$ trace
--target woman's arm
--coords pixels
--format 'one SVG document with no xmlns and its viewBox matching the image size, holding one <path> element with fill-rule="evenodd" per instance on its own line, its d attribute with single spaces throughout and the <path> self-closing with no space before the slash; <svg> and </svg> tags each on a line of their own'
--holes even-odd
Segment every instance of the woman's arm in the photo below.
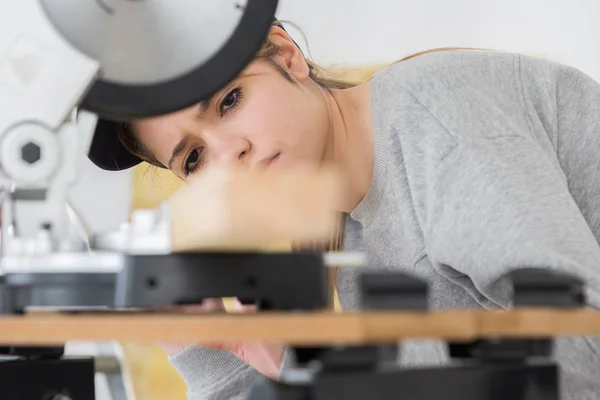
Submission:
<svg viewBox="0 0 600 400">
<path fill-rule="evenodd" d="M 499 278 L 511 270 L 526 267 L 542 267 L 579 275 L 586 280 L 590 305 L 600 307 L 600 247 L 594 234 L 600 234 L 600 85 L 575 68 L 526 57 L 521 59 L 520 72 L 525 112 L 530 115 L 530 129 L 511 134 L 509 122 L 496 121 L 503 135 L 495 138 L 474 138 L 462 141 L 444 163 L 427 193 L 428 212 L 424 233 L 430 258 L 441 273 L 466 288 L 485 306 L 510 306 L 508 285 Z"/>
<path fill-rule="evenodd" d="M 188 388 L 188 399 L 194 400 L 244 399 L 253 385 L 264 375 L 276 380 L 284 364 L 284 348 L 280 346 L 252 342 L 218 343 L 207 343 L 163 342 L 161 346 L 169 355 L 169 360 L 184 379 Z M 179 312 L 197 314 L 209 312 L 225 312 L 225 307 L 222 299 L 209 299 L 201 304 L 179 307 Z M 235 312 L 255 312 L 255 307 L 243 305 L 234 299 Z"/>
<path fill-rule="evenodd" d="M 249 365 L 245 363 L 229 351 L 208 348 L 197 345 L 192 345 L 169 357 L 169 361 L 174 366 L 184 379 L 188 388 L 188 400 L 243 400 L 251 387 L 262 375 Z"/>
<path fill-rule="evenodd" d="M 549 155 L 532 139 L 514 136 L 495 139 L 484 139 L 461 145 L 455 152 L 452 165 L 441 172 L 429 194 L 430 210 L 424 231 L 429 257 L 438 271 L 467 290 L 486 307 L 509 307 L 511 302 L 509 286 L 499 278 L 511 270 L 528 267 L 540 267 L 576 274 L 586 279 L 589 299 L 594 306 L 600 306 L 600 247 L 569 191 L 569 187 L 564 175 Z"/>
<path fill-rule="evenodd" d="M 495 123 L 502 136 L 488 135 L 489 139 L 471 135 L 472 140 L 463 140 L 447 157 L 427 185 L 425 214 L 423 230 L 430 261 L 441 274 L 465 288 L 483 305 L 490 308 L 511 307 L 511 297 L 507 283 L 500 278 L 511 270 L 527 267 L 540 267 L 578 275 L 585 280 L 589 305 L 600 307 L 600 247 L 597 240 L 600 235 L 600 85 L 576 69 L 531 58 L 522 58 L 519 69 L 522 109 L 529 117 L 529 126 L 519 125 L 519 132 L 514 132 L 512 122 L 499 118 Z M 563 398 L 593 398 L 598 392 L 598 377 L 600 373 L 600 337 L 556 337 L 555 358 L 560 364 L 562 379 L 561 390 Z M 474 120 L 466 130 L 471 133 L 483 128 Z"/>
</svg>

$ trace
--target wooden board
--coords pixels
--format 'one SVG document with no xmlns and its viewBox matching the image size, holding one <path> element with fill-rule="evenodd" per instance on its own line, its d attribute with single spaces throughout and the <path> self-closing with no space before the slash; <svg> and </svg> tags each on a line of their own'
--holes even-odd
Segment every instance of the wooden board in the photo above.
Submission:
<svg viewBox="0 0 600 400">
<path fill-rule="evenodd" d="M 136 400 L 187 400 L 187 388 L 183 379 L 171 364 L 168 362 L 167 355 L 161 348 L 156 345 L 148 343 L 124 342 L 120 343 L 125 355 L 123 362 L 127 365 L 126 366 Z"/>
<path fill-rule="evenodd" d="M 99 341 L 117 340 L 124 342 L 197 341 L 220 342 L 247 340 L 300 345 L 317 345 L 339 343 L 354 344 L 396 341 L 411 338 L 435 338 L 453 340 L 469 340 L 479 337 L 539 337 L 561 335 L 600 335 L 600 312 L 589 310 L 521 309 L 513 311 L 499 312 L 464 310 L 431 312 L 312 312 L 195 315 L 167 314 L 144 315 L 127 313 L 121 314 L 63 316 L 54 314 L 30 316 L 13 316 L 0 318 L 0 342 L 5 344 L 36 345 L 60 344 L 68 340 Z"/>
</svg>

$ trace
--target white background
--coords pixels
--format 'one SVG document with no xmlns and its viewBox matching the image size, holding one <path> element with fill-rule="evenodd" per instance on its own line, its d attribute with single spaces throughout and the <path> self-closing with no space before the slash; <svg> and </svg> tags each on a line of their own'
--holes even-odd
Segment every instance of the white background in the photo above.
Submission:
<svg viewBox="0 0 600 400">
<path fill-rule="evenodd" d="M 373 0 L 366 1 L 337 0 L 281 0 L 277 17 L 292 20 L 300 26 L 306 34 L 314 61 L 326 64 L 356 65 L 394 61 L 411 53 L 437 47 L 457 46 L 462 47 L 482 47 L 519 52 L 533 53 L 572 64 L 600 79 L 600 3 L 596 0 Z"/>
<path fill-rule="evenodd" d="M 391 62 L 417 51 L 446 46 L 481 47 L 539 55 L 577 67 L 600 81 L 600 2 L 596 0 L 371 0 L 280 0 L 277 18 L 291 20 L 301 27 L 307 38 L 311 55 L 314 61 L 325 66 L 351 67 Z M 73 200 L 82 211 L 94 230 L 112 229 L 127 217 L 130 201 L 131 173 L 109 173 L 100 171 L 87 162 L 81 182 L 73 192 Z M 305 46 L 302 38 L 291 26 L 288 30 L 301 46 Z"/>
</svg>

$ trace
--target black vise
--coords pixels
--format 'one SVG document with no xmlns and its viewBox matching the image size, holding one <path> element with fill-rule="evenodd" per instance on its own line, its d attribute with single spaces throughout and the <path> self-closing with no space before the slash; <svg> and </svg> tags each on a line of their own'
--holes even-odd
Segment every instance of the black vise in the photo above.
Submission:
<svg viewBox="0 0 600 400">
<path fill-rule="evenodd" d="M 539 268 L 527 268 L 513 271 L 504 276 L 512 283 L 513 297 L 513 307 L 539 307 L 562 308 L 576 308 L 584 306 L 586 302 L 584 291 L 584 282 L 575 276 L 551 270 Z"/>
<path fill-rule="evenodd" d="M 401 273 L 396 272 L 377 271 L 363 272 L 359 277 L 359 290 L 361 297 L 361 310 L 407 310 L 424 311 L 428 309 L 428 284 L 424 281 L 416 277 Z"/>
</svg>

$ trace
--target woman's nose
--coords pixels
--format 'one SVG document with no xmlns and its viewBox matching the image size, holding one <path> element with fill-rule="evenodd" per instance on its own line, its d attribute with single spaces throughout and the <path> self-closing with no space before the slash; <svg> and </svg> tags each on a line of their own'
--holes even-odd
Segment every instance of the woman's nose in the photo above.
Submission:
<svg viewBox="0 0 600 400">
<path fill-rule="evenodd" d="M 221 140 L 214 150 L 216 158 L 219 164 L 230 165 L 239 164 L 245 161 L 251 149 L 251 146 L 248 140 L 240 137 L 230 138 L 225 140 Z"/>
</svg>

